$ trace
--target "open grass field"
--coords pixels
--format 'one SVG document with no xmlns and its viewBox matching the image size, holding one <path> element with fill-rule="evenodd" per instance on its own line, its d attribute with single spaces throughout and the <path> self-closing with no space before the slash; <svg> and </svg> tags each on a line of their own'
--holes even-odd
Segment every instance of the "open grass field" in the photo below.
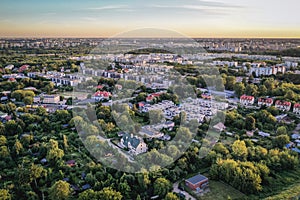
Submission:
<svg viewBox="0 0 300 200">
<path fill-rule="evenodd" d="M 236 199 L 246 199 L 247 197 L 246 195 L 242 193 L 230 186 L 221 182 L 217 181 L 209 180 L 209 184 L 210 192 L 207 193 L 202 196 L 198 197 L 198 199 L 205 200 L 225 200 L 229 198 L 233 200 Z"/>
<path fill-rule="evenodd" d="M 294 185 L 293 185 L 288 188 L 287 190 L 283 191 L 280 193 L 276 195 L 272 196 L 269 197 L 264 200 L 274 200 L 291 199 L 295 199 L 300 198 L 300 185 L 299 183 Z"/>
</svg>

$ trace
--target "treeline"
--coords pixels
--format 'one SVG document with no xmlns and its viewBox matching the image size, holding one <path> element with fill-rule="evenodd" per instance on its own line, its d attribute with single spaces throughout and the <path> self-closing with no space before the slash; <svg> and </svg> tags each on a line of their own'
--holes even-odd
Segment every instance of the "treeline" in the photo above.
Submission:
<svg viewBox="0 0 300 200">
<path fill-rule="evenodd" d="M 210 171 L 211 179 L 220 180 L 225 182 L 239 190 L 247 194 L 254 194 L 262 191 L 264 185 L 268 185 L 272 180 L 272 174 L 280 173 L 282 171 L 295 169 L 299 164 L 298 156 L 287 150 L 272 149 L 268 150 L 260 146 L 254 146 L 250 140 L 244 141 L 236 140 L 229 149 L 228 149 L 220 143 L 215 146 L 213 151 L 209 153 L 207 160 L 212 163 Z"/>
</svg>

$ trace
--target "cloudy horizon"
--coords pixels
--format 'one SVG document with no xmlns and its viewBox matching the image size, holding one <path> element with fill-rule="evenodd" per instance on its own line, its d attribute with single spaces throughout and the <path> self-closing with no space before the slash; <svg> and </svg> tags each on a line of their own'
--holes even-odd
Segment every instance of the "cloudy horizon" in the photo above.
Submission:
<svg viewBox="0 0 300 200">
<path fill-rule="evenodd" d="M 84 1 L 74 0 L 66 1 L 54 0 L 50 2 L 46 2 L 34 0 L 23 1 L 19 0 L 12 1 L 6 0 L 1 0 L 0 13 L 1 37 L 108 37 L 131 30 L 148 27 L 173 30 L 191 37 L 227 37 L 238 38 L 243 37 L 296 38 L 300 38 L 300 18 L 298 12 L 299 3 L 295 0 L 288 0 L 284 3 L 277 1 L 266 0 L 262 1 L 219 0 L 214 1 L 206 0 L 166 0 L 162 1 L 154 0 L 150 2 L 146 1 L 131 1 L 117 0 L 113 2 L 100 0 L 101 1 L 91 0 Z"/>
</svg>

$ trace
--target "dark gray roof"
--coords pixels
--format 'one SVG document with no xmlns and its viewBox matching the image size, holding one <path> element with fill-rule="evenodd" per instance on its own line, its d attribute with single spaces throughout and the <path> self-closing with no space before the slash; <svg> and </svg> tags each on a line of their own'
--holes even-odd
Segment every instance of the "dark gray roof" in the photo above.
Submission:
<svg viewBox="0 0 300 200">
<path fill-rule="evenodd" d="M 208 178 L 200 174 L 197 175 L 186 180 L 187 182 L 191 182 L 190 183 L 195 185 L 196 184 L 205 180 L 208 180 Z"/>
<path fill-rule="evenodd" d="M 129 143 L 130 143 L 132 147 L 137 148 L 137 147 L 140 143 L 140 140 L 135 136 L 131 137 L 131 135 L 129 134 L 124 134 L 123 137 L 124 142 L 123 143 L 127 148 Z"/>
</svg>

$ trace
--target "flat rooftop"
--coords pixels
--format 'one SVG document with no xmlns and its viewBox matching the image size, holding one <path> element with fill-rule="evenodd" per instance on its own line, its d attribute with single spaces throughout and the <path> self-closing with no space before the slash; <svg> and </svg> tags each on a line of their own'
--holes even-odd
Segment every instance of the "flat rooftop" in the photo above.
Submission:
<svg viewBox="0 0 300 200">
<path fill-rule="evenodd" d="M 194 185 L 198 183 L 203 181 L 208 180 L 208 178 L 200 174 L 197 175 L 186 180 L 188 182 Z"/>
</svg>

